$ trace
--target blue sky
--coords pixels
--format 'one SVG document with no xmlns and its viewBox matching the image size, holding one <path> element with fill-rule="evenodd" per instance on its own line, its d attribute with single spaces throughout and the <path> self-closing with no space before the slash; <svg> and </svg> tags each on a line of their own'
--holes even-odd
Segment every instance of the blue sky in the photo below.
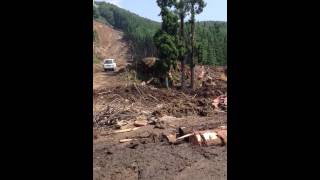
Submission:
<svg viewBox="0 0 320 180">
<path fill-rule="evenodd" d="M 158 16 L 160 10 L 156 3 L 156 0 L 104 0 L 104 1 L 112 3 L 122 8 L 126 9 L 139 15 L 159 22 L 161 21 L 161 17 Z M 227 0 L 204 0 L 207 4 L 207 6 L 204 10 L 200 15 L 196 16 L 196 19 L 199 21 L 211 20 L 218 21 L 227 21 Z"/>
</svg>

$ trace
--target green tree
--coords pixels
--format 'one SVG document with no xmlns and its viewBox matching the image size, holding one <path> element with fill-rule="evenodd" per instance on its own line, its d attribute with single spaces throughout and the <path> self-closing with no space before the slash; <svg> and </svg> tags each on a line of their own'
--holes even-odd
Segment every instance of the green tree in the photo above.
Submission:
<svg viewBox="0 0 320 180">
<path fill-rule="evenodd" d="M 96 31 L 94 29 L 93 32 L 93 42 L 96 42 L 98 40 L 98 36 Z"/>
<path fill-rule="evenodd" d="M 223 65 L 227 64 L 227 38 L 225 35 L 223 45 L 223 52 L 224 56 L 222 64 Z"/>
<path fill-rule="evenodd" d="M 156 56 L 158 52 L 153 40 L 155 34 L 161 27 L 161 23 L 150 20 L 142 17 L 109 3 L 100 1 L 94 3 L 97 5 L 94 14 L 94 20 L 113 26 L 113 28 L 120 30 L 124 32 L 124 40 L 128 41 L 130 45 L 130 50 L 133 55 L 132 59 L 136 61 L 146 56 Z M 226 50 L 227 42 L 227 26 L 226 22 L 210 21 L 205 21 L 201 22 L 197 22 L 195 26 L 195 41 L 203 46 L 203 50 L 198 52 L 200 53 L 199 64 L 214 64 L 214 59 L 208 59 L 209 48 L 212 52 L 212 57 L 216 57 L 213 55 L 216 51 L 218 55 L 222 53 L 219 63 L 224 66 L 227 62 Z M 188 15 L 184 18 L 185 23 L 181 23 L 181 19 L 177 13 L 179 22 L 178 25 L 178 36 L 179 40 L 176 45 L 179 52 L 179 56 L 177 60 L 181 61 L 181 55 L 184 51 L 185 59 L 184 57 L 185 64 L 190 64 L 189 55 L 191 51 L 191 42 L 190 37 L 191 27 L 186 19 L 190 13 L 189 9 Z M 184 42 L 180 42 L 181 29 L 181 25 L 183 25 L 184 33 Z M 174 3 L 170 2 L 173 6 L 168 9 L 173 10 L 175 7 L 175 14 L 179 10 Z M 185 0 L 183 1 L 190 5 L 189 0 Z M 184 50 L 180 47 L 184 46 Z"/>
<path fill-rule="evenodd" d="M 199 59 L 200 60 L 199 63 L 202 64 L 209 64 L 208 59 L 208 48 L 207 50 L 208 45 L 208 41 L 207 40 L 203 40 L 201 44 L 199 50 L 200 55 L 198 56 L 200 56 Z"/>
<path fill-rule="evenodd" d="M 170 11 L 170 8 L 174 5 L 174 1 L 172 0 L 157 0 L 157 3 L 161 10 L 160 14 L 162 17 L 162 23 L 161 30 L 160 30 L 155 34 L 154 39 L 154 43 L 160 53 L 158 55 L 161 62 L 161 65 L 159 70 L 164 78 L 165 80 L 165 85 L 167 88 L 169 87 L 168 76 L 169 71 L 172 66 L 176 67 L 176 58 L 178 57 L 177 40 L 176 35 L 177 37 L 177 30 L 179 25 L 178 22 L 178 18 L 174 13 Z"/>
<path fill-rule="evenodd" d="M 93 6 L 93 18 L 95 19 L 99 18 L 100 14 L 99 16 L 99 12 L 95 6 Z"/>
<path fill-rule="evenodd" d="M 114 25 L 115 21 L 115 19 L 113 11 L 112 12 L 112 7 L 110 7 L 106 4 L 102 4 L 98 6 L 98 8 L 100 16 L 104 18 L 109 24 Z"/>
<path fill-rule="evenodd" d="M 180 23 L 179 30 L 179 39 L 178 43 L 179 55 L 178 59 L 180 60 L 181 64 L 181 88 L 184 89 L 185 85 L 185 76 L 184 78 L 185 70 L 185 62 L 186 50 L 184 28 L 184 20 L 189 13 L 190 9 L 190 6 L 187 0 L 178 0 L 175 3 L 175 5 L 176 11 L 174 12 L 178 15 Z"/>
</svg>

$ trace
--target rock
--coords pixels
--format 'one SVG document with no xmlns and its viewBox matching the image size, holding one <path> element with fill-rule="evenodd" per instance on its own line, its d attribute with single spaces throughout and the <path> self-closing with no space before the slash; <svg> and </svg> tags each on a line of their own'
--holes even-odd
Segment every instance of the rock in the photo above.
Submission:
<svg viewBox="0 0 320 180">
<path fill-rule="evenodd" d="M 156 117 L 162 117 L 163 115 L 161 111 L 157 110 L 153 112 L 152 115 Z"/>
<path fill-rule="evenodd" d="M 151 125 L 156 125 L 156 122 L 158 121 L 154 120 L 150 120 L 148 123 Z"/>
<path fill-rule="evenodd" d="M 145 126 L 149 123 L 148 122 L 147 120 L 139 120 L 134 122 L 134 126 L 138 127 Z"/>
<path fill-rule="evenodd" d="M 120 121 L 116 123 L 115 127 L 116 129 L 120 129 L 124 126 L 128 124 L 128 122 L 124 121 Z"/>
<path fill-rule="evenodd" d="M 142 138 L 147 138 L 151 136 L 151 133 L 147 132 L 144 132 L 138 135 L 140 136 L 137 137 Z"/>
<path fill-rule="evenodd" d="M 210 111 L 203 109 L 202 108 L 198 114 L 201 116 L 208 116 L 208 115 Z"/>
<path fill-rule="evenodd" d="M 138 172 L 138 166 L 137 162 L 133 162 L 131 165 L 131 168 L 136 172 Z"/>
<path fill-rule="evenodd" d="M 139 115 L 141 116 L 137 116 L 136 119 L 138 121 L 142 121 L 147 120 L 147 116 L 145 115 Z"/>
<path fill-rule="evenodd" d="M 134 149 L 140 144 L 136 143 L 132 143 L 127 146 L 129 148 Z"/>
<path fill-rule="evenodd" d="M 155 107 L 158 109 L 164 108 L 163 107 L 164 105 L 163 104 L 159 104 Z"/>
<path fill-rule="evenodd" d="M 165 129 L 165 125 L 163 121 L 157 121 L 155 124 L 154 128 Z"/>
<path fill-rule="evenodd" d="M 135 120 L 134 125 L 138 127 L 142 126 L 146 126 L 148 124 L 147 117 L 146 115 L 141 115 L 137 117 L 136 118 L 136 122 Z"/>
</svg>

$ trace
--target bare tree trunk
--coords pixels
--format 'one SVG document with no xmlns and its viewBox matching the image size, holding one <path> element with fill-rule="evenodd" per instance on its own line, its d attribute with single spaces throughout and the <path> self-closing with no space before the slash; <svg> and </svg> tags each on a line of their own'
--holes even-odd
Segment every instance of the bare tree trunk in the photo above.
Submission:
<svg viewBox="0 0 320 180">
<path fill-rule="evenodd" d="M 185 87 L 185 63 L 184 56 L 181 62 L 181 89 L 183 90 Z"/>
<path fill-rule="evenodd" d="M 191 68 L 191 88 L 194 89 L 195 89 L 195 69 L 193 65 Z"/>
<path fill-rule="evenodd" d="M 183 90 L 185 87 L 185 62 L 184 55 L 180 55 L 181 69 L 181 89 Z M 181 45 L 183 44 L 184 46 L 184 17 L 182 16 L 180 16 L 180 41 Z"/>
<path fill-rule="evenodd" d="M 165 87 L 168 89 L 169 88 L 169 84 L 168 75 L 166 72 L 165 79 Z"/>
<path fill-rule="evenodd" d="M 194 41 L 195 27 L 194 29 L 195 23 L 195 18 L 194 5 L 192 5 L 191 12 L 191 47 L 192 45 L 191 52 L 191 68 L 190 66 L 191 70 L 191 88 L 194 89 L 195 89 L 195 68 L 194 51 Z"/>
</svg>

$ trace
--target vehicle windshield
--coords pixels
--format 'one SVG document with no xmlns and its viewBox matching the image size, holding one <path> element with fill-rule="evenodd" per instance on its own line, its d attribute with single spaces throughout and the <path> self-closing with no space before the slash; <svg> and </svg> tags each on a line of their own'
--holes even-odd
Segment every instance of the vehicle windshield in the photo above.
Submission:
<svg viewBox="0 0 320 180">
<path fill-rule="evenodd" d="M 114 62 L 111 60 L 105 60 L 105 64 L 112 64 Z"/>
</svg>

